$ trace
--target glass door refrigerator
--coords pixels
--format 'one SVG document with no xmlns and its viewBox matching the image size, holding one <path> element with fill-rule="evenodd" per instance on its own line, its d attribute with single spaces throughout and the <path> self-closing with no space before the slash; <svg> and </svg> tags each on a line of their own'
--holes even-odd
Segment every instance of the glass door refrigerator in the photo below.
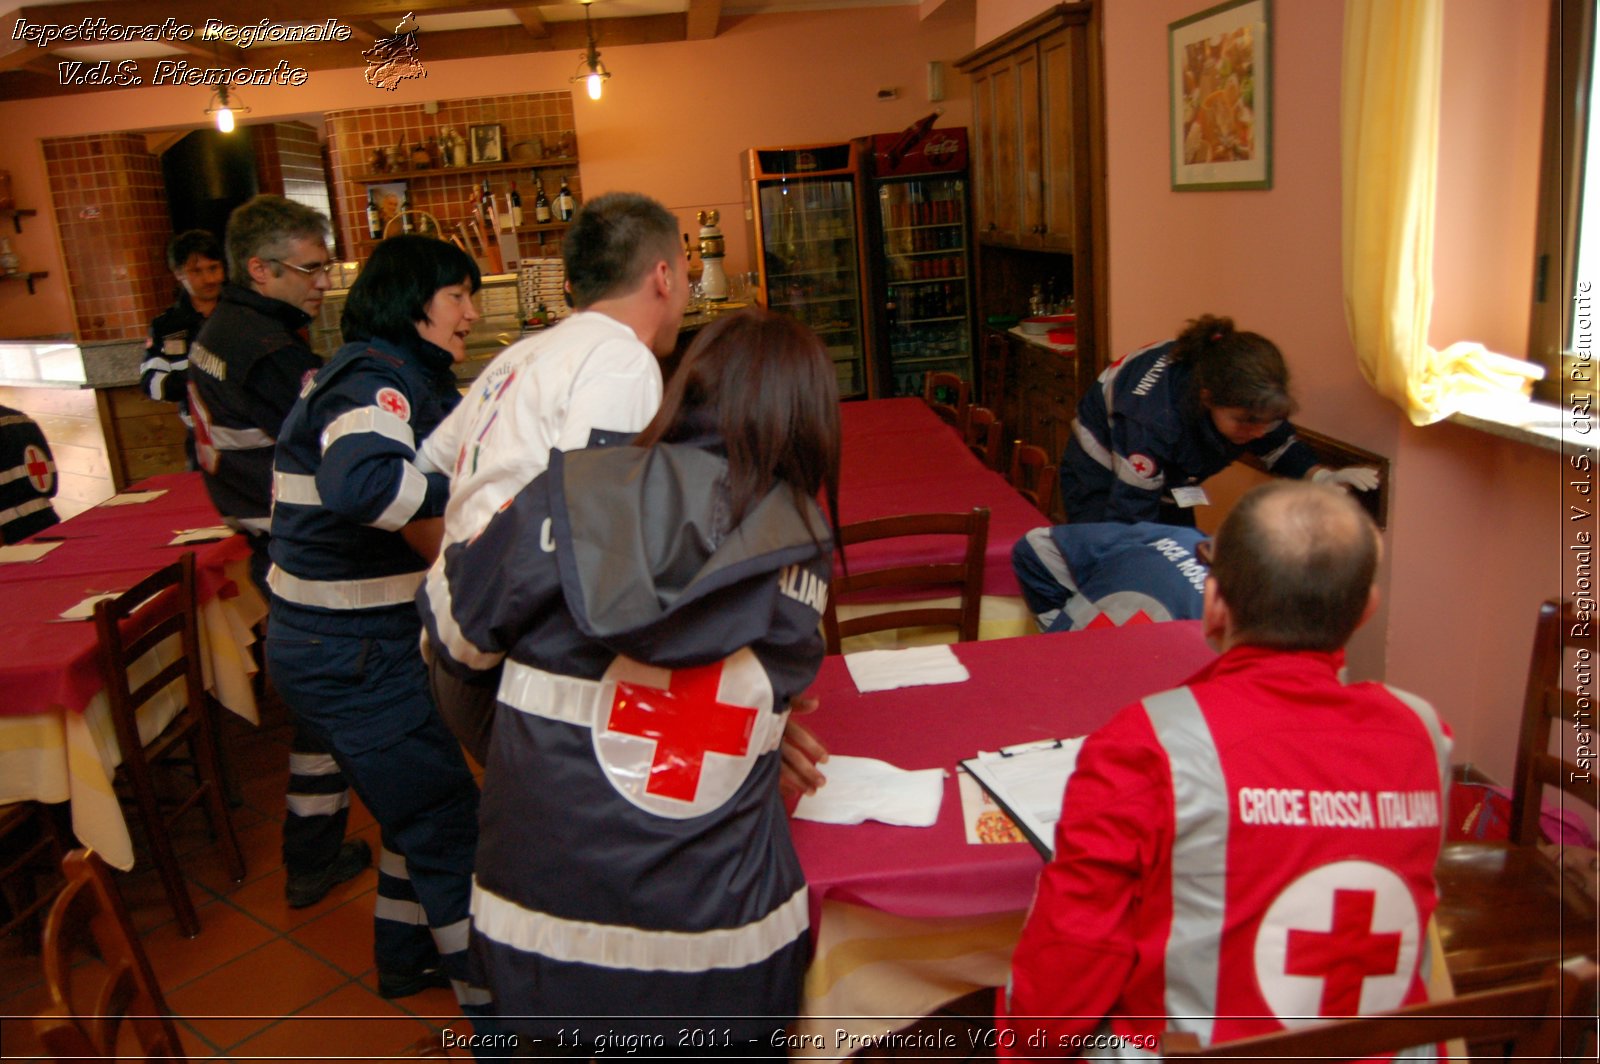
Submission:
<svg viewBox="0 0 1600 1064">
<path fill-rule="evenodd" d="M 872 305 L 882 310 L 875 316 L 873 332 L 876 349 L 887 353 L 879 394 L 890 396 L 922 396 L 923 375 L 931 371 L 952 371 L 971 382 L 973 375 L 973 257 L 969 205 L 968 137 L 966 128 L 928 129 L 926 121 L 899 133 L 875 134 L 871 139 L 869 179 Z"/>
<path fill-rule="evenodd" d="M 877 396 L 865 305 L 863 220 L 858 191 L 862 177 L 862 146 L 858 143 L 749 150 L 744 155 L 753 204 L 746 214 L 753 226 L 751 246 L 756 249 L 762 300 L 769 309 L 796 317 L 819 334 L 834 364 L 841 398 Z"/>
</svg>

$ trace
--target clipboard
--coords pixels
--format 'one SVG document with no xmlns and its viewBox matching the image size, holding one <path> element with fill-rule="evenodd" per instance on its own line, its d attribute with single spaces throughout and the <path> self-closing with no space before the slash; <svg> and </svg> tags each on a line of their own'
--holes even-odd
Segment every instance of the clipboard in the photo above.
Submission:
<svg viewBox="0 0 1600 1064">
<path fill-rule="evenodd" d="M 1063 795 L 1086 737 L 1076 737 L 1021 744 L 964 760 L 959 763 L 1005 811 L 1046 861 L 1053 857 L 1055 825 L 1060 815 Z"/>
</svg>

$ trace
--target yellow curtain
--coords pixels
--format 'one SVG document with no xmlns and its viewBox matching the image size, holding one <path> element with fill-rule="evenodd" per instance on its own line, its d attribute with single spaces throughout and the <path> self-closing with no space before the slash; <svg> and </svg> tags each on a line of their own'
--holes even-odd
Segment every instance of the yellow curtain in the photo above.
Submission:
<svg viewBox="0 0 1600 1064">
<path fill-rule="evenodd" d="M 1468 398 L 1497 394 L 1519 399 L 1543 372 L 1537 365 L 1488 351 L 1479 343 L 1457 342 L 1440 351 L 1427 344 L 1433 292 L 1432 279 L 1441 59 L 1444 0 L 1346 0 L 1342 84 L 1342 170 L 1343 276 L 1347 319 L 1362 373 L 1379 393 L 1396 402 L 1418 426 L 1448 417 Z"/>
</svg>

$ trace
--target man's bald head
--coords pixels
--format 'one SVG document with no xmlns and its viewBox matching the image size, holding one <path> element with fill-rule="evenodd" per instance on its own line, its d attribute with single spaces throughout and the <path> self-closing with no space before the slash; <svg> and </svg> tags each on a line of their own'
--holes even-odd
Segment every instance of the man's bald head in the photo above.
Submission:
<svg viewBox="0 0 1600 1064">
<path fill-rule="evenodd" d="M 1308 482 L 1279 480 L 1257 487 L 1242 498 L 1224 522 L 1216 537 L 1212 578 L 1232 617 L 1232 641 L 1289 650 L 1336 650 L 1343 646 L 1366 615 L 1379 556 L 1378 533 L 1365 512 L 1342 490 Z"/>
</svg>

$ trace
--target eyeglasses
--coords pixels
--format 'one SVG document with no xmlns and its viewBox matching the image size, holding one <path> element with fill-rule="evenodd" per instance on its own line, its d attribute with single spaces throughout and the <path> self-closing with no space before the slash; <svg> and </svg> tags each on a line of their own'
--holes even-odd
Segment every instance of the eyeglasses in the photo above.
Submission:
<svg viewBox="0 0 1600 1064">
<path fill-rule="evenodd" d="M 326 276 L 331 274 L 337 263 L 331 261 L 310 265 L 301 265 L 276 258 L 270 260 L 308 277 L 321 273 Z"/>
</svg>

